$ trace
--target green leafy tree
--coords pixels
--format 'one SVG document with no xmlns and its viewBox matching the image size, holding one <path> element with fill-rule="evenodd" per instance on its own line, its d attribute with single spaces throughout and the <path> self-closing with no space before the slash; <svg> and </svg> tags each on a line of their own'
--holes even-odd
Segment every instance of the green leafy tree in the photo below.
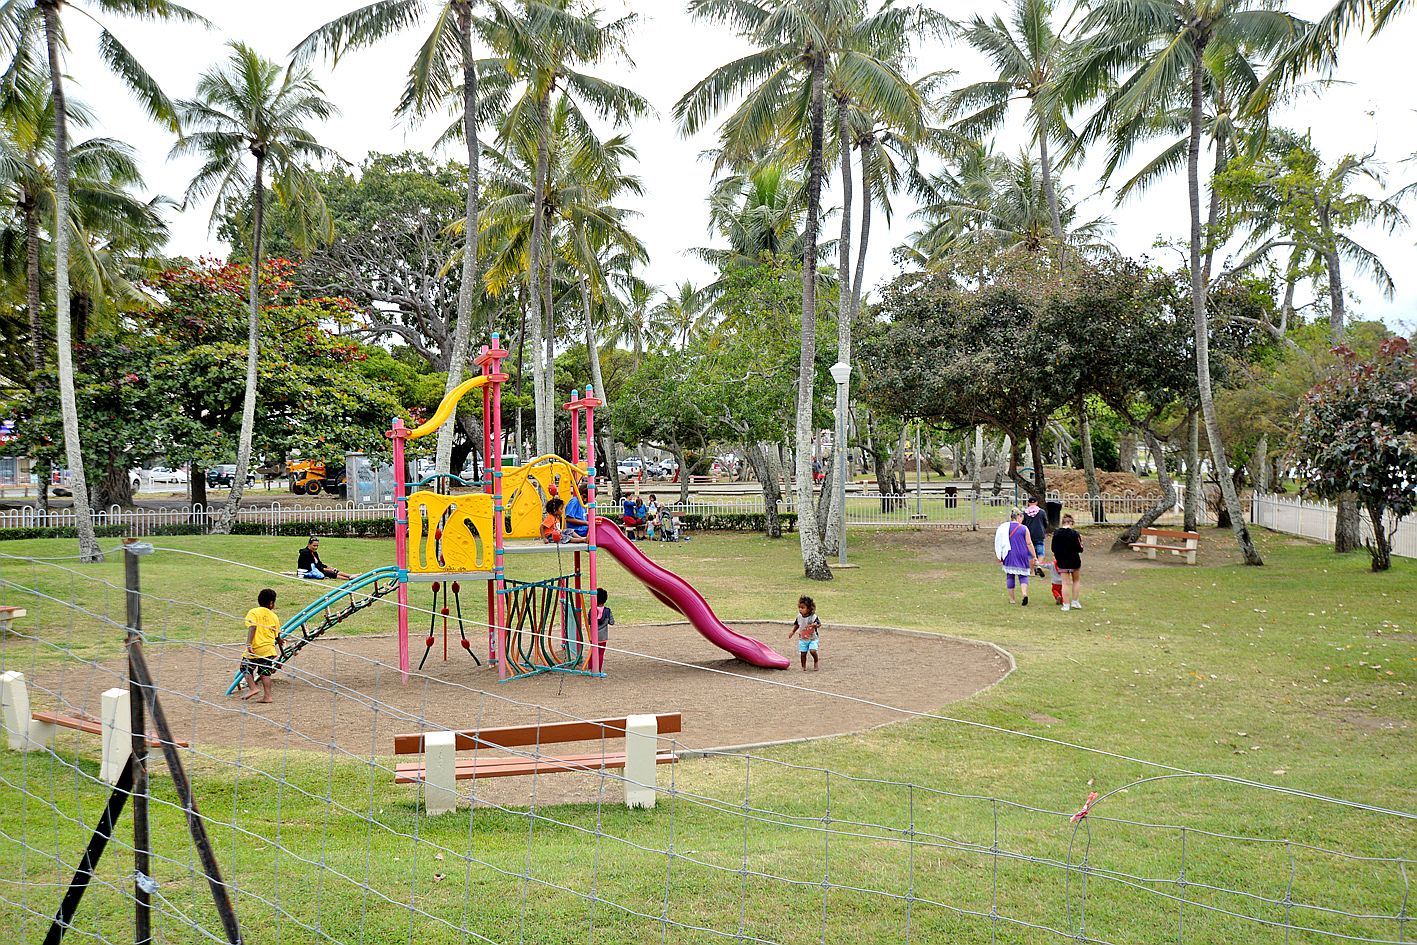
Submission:
<svg viewBox="0 0 1417 945">
<path fill-rule="evenodd" d="M 228 63 L 204 73 L 198 82 L 195 99 L 183 101 L 177 107 L 187 130 L 172 149 L 172 156 L 198 155 L 204 162 L 187 188 L 187 202 L 214 196 L 213 225 L 249 194 L 252 207 L 252 233 L 245 391 L 236 464 L 240 471 L 249 467 L 257 398 L 260 316 L 260 279 L 267 174 L 278 202 L 290 211 L 298 243 L 307 245 L 332 235 L 329 212 L 310 172 L 311 164 L 334 156 L 303 123 L 332 117 L 337 112 L 309 71 L 302 68 L 283 69 L 240 42 L 232 42 Z M 236 476 L 217 531 L 230 532 L 245 486 L 244 475 Z"/>
<path fill-rule="evenodd" d="M 1254 566 L 1264 563 L 1250 537 L 1229 472 L 1229 464 L 1216 415 L 1210 362 L 1207 295 L 1209 274 L 1204 264 L 1207 234 L 1203 230 L 1200 162 L 1204 130 L 1208 54 L 1233 52 L 1245 57 L 1274 55 L 1299 34 L 1304 24 L 1264 0 L 1221 0 L 1215 3 L 1192 0 L 1102 0 L 1091 7 L 1082 29 L 1087 50 L 1075 68 L 1069 94 L 1075 97 L 1116 83 L 1102 104 L 1102 113 L 1115 125 L 1126 126 L 1171 105 L 1189 85 L 1185 163 L 1190 224 L 1189 241 L 1190 288 L 1200 405 L 1226 509 L 1246 563 Z"/>
<path fill-rule="evenodd" d="M 102 560 L 93 528 L 74 389 L 73 341 L 71 327 L 70 245 L 69 228 L 61 223 L 70 218 L 71 176 L 67 102 L 65 98 L 63 52 L 63 13 L 76 8 L 99 25 L 98 49 L 106 65 L 153 119 L 177 131 L 176 111 L 162 89 L 112 31 L 89 12 L 90 7 L 111 15 L 159 21 L 208 22 L 171 0 L 36 0 L 32 3 L 7 3 L 0 7 L 0 43 L 10 60 L 6 72 L 12 75 L 39 67 L 41 43 L 49 75 L 54 112 L 53 161 L 55 226 L 53 236 L 58 386 L 65 455 L 71 478 L 81 559 L 90 562 Z"/>
<path fill-rule="evenodd" d="M 1312 389 L 1306 397 L 1294 443 L 1307 490 L 1332 499 L 1344 493 L 1355 493 L 1368 513 L 1375 537 L 1370 549 L 1374 572 L 1391 568 L 1389 516 L 1395 520 L 1417 511 L 1417 388 L 1417 361 L 1406 338 L 1392 338 L 1383 343 L 1374 359 L 1365 362 L 1346 349 L 1337 349 L 1342 362 L 1341 370 Z"/>
</svg>

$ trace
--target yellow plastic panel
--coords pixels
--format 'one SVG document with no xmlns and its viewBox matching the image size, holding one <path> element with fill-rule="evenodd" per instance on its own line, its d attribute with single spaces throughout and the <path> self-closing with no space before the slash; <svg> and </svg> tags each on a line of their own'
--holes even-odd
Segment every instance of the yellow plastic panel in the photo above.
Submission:
<svg viewBox="0 0 1417 945">
<path fill-rule="evenodd" d="M 429 491 L 417 491 L 408 497 L 409 525 L 409 571 L 416 573 L 490 571 L 494 568 L 493 498 L 483 492 L 448 496 Z"/>
<path fill-rule="evenodd" d="M 508 538 L 537 538 L 551 488 L 555 485 L 558 497 L 567 500 L 571 494 L 572 482 L 585 475 L 584 470 L 559 457 L 546 456 L 524 466 L 503 468 L 502 486 L 506 515 L 505 527 Z M 584 492 L 577 492 L 584 503 Z"/>
</svg>

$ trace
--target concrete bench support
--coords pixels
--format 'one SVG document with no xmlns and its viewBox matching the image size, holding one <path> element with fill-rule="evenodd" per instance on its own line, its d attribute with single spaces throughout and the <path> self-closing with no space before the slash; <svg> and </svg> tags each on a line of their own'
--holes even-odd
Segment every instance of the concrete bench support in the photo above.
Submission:
<svg viewBox="0 0 1417 945">
<path fill-rule="evenodd" d="M 0 722 L 3 726 L 8 747 L 13 750 L 33 750 L 42 746 L 31 744 L 30 737 L 31 722 L 29 697 L 23 673 L 16 671 L 5 671 L 0 678 Z"/>
<path fill-rule="evenodd" d="M 110 784 L 116 784 L 122 774 L 132 750 L 132 739 L 129 689 L 113 688 L 103 692 L 101 701 L 102 739 L 102 748 L 100 774 L 101 779 Z"/>
<path fill-rule="evenodd" d="M 450 731 L 429 733 L 425 737 L 424 763 L 425 767 L 425 808 L 428 814 L 438 814 L 454 810 L 457 803 L 458 794 L 456 786 L 456 734 Z"/>
<path fill-rule="evenodd" d="M 626 806 L 633 808 L 654 808 L 656 801 L 656 788 L 658 741 L 658 726 L 656 715 L 628 715 L 625 730 L 626 764 L 624 770 L 624 799 Z"/>
</svg>

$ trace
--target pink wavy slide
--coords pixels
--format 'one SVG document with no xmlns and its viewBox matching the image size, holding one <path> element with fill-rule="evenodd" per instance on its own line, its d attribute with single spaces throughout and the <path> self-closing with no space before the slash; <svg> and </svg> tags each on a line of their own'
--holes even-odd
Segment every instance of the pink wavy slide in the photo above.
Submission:
<svg viewBox="0 0 1417 945">
<path fill-rule="evenodd" d="M 743 635 L 726 626 L 715 614 L 703 596 L 687 581 L 648 558 L 621 531 L 617 524 L 603 517 L 597 517 L 597 546 L 607 551 L 664 604 L 686 617 L 700 634 L 715 645 L 747 663 L 765 668 L 786 669 L 790 667 L 790 661 L 762 642 Z"/>
</svg>

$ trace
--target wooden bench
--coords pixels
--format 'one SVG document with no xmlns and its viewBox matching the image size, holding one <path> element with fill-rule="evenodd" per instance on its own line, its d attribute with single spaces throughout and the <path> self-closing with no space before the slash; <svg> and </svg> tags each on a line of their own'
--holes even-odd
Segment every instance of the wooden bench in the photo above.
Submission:
<svg viewBox="0 0 1417 945">
<path fill-rule="evenodd" d="M 1200 534 L 1187 531 L 1146 528 L 1140 534 L 1143 541 L 1130 543 L 1131 550 L 1144 553 L 1149 560 L 1155 560 L 1158 551 L 1164 551 L 1174 555 L 1184 555 L 1187 564 L 1195 564 Z"/>
<path fill-rule="evenodd" d="M 676 713 L 578 721 L 568 721 L 451 732 L 414 733 L 394 736 L 395 756 L 422 755 L 422 762 L 395 763 L 395 782 L 425 785 L 425 807 L 430 814 L 454 809 L 458 797 L 454 781 L 531 775 L 625 769 L 625 801 L 628 806 L 650 807 L 654 805 L 654 766 L 678 762 L 677 754 L 660 747 L 657 736 L 681 732 L 682 716 Z M 545 745 L 625 740 L 625 750 L 558 755 L 544 755 L 540 749 Z M 514 755 L 482 753 L 486 750 L 532 749 L 524 753 Z M 477 751 L 473 757 L 457 758 L 458 751 Z"/>
<path fill-rule="evenodd" d="M 52 747 L 58 729 L 62 728 L 101 736 L 100 777 L 109 784 L 116 784 L 127 765 L 132 749 L 130 691 L 126 688 L 110 688 L 101 696 L 102 718 L 98 719 L 71 713 L 44 710 L 31 712 L 27 685 L 23 673 L 10 671 L 0 674 L 0 717 L 9 748 L 21 751 L 43 751 Z M 161 739 L 146 737 L 146 744 L 152 748 L 162 748 Z M 177 741 L 175 746 L 187 748 L 187 741 Z"/>
<path fill-rule="evenodd" d="M 20 618 L 27 616 L 27 611 L 23 608 L 12 606 L 0 606 L 0 632 L 8 632 L 12 630 L 14 621 Z"/>
</svg>

